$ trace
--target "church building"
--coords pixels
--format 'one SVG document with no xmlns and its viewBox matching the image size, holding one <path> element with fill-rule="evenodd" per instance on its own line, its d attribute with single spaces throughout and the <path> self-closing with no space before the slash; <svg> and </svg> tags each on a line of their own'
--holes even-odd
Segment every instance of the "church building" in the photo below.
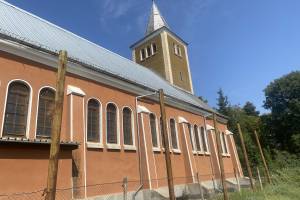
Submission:
<svg viewBox="0 0 300 200">
<path fill-rule="evenodd" d="M 188 44 L 169 27 L 154 1 L 153 2 L 145 34 L 140 40 L 131 45 L 132 60 L 123 57 L 43 19 L 6 2 L 0 0 L 0 198 L 18 193 L 30 193 L 36 191 L 42 191 L 46 188 L 55 92 L 55 88 L 59 50 L 68 51 L 68 57 L 61 135 L 57 190 L 57 195 L 63 195 L 65 199 L 83 199 L 95 197 L 99 199 L 110 196 L 118 197 L 123 194 L 122 182 L 125 177 L 128 182 L 127 194 L 136 195 L 137 199 L 149 199 L 145 195 L 167 196 L 167 177 L 164 146 L 161 135 L 161 117 L 158 90 L 163 89 L 165 96 L 167 127 L 174 184 L 177 196 L 183 195 L 184 191 L 200 180 L 203 188 L 208 190 L 214 187 L 220 187 L 220 161 L 217 154 L 216 133 L 220 135 L 225 176 L 228 185 L 237 177 L 243 177 L 242 171 L 233 135 L 227 128 L 227 118 L 214 110 L 195 95 L 189 61 Z M 217 114 L 217 133 L 212 118 L 213 114 Z"/>
</svg>

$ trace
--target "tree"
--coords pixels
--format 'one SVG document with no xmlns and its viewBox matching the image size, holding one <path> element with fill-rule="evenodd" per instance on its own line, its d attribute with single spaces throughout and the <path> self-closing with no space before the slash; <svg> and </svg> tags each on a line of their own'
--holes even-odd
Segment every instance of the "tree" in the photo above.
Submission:
<svg viewBox="0 0 300 200">
<path fill-rule="evenodd" d="M 259 111 L 256 111 L 256 108 L 253 103 L 252 103 L 248 101 L 247 101 L 244 106 L 243 109 L 246 114 L 250 116 L 259 116 Z"/>
<path fill-rule="evenodd" d="M 286 150 L 293 153 L 298 153 L 300 145 L 300 71 L 296 71 L 282 77 L 270 83 L 264 91 L 265 93 L 266 99 L 264 103 L 264 107 L 271 110 L 270 128 L 275 138 L 275 145 L 282 150 Z"/>
<path fill-rule="evenodd" d="M 217 108 L 218 112 L 219 112 L 224 115 L 228 115 L 228 108 L 229 106 L 228 97 L 224 95 L 223 90 L 222 91 L 221 87 L 217 93 L 218 95 L 217 102 L 218 100 L 217 106 L 218 104 L 218 110 Z"/>
</svg>

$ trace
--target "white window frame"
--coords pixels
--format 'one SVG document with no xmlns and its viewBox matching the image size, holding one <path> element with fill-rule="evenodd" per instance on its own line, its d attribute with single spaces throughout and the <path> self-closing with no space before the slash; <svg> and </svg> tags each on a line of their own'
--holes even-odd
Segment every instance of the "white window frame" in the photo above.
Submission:
<svg viewBox="0 0 300 200">
<path fill-rule="evenodd" d="M 151 135 L 152 150 L 155 151 L 161 151 L 160 136 L 159 137 L 160 133 L 158 125 L 158 121 L 157 117 L 155 113 L 150 113 L 149 116 L 149 124 Z M 151 114 L 154 115 L 155 119 L 155 124 L 157 139 L 157 147 L 154 147 L 152 141 L 152 136 L 151 127 L 151 123 L 150 116 Z"/>
<path fill-rule="evenodd" d="M 141 49 L 140 52 L 140 60 L 143 61 L 145 60 L 147 56 L 146 57 L 146 53 L 145 49 Z M 145 58 L 143 58 L 143 53 L 142 52 L 143 50 L 145 54 Z"/>
<path fill-rule="evenodd" d="M 122 111 L 122 128 L 123 142 L 123 146 L 125 150 L 136 150 L 135 131 L 135 126 L 134 122 L 135 120 L 135 115 L 131 107 L 127 106 L 123 106 Z M 133 144 L 131 145 L 125 144 L 124 135 L 123 118 L 123 112 L 125 108 L 128 108 L 131 112 L 131 124 L 132 128 L 131 132 L 132 136 L 132 142 Z"/>
<path fill-rule="evenodd" d="M 120 116 L 119 109 L 116 103 L 112 102 L 108 102 L 105 107 L 105 113 L 106 117 L 105 121 L 106 131 L 106 145 L 107 149 L 119 149 L 117 150 L 121 149 L 120 140 Z M 116 145 L 115 143 L 108 143 L 107 138 L 108 131 L 107 122 L 107 107 L 109 104 L 113 104 L 116 108 L 117 122 L 117 141 Z"/>
<path fill-rule="evenodd" d="M 37 138 L 37 125 L 38 117 L 39 111 L 38 113 L 39 108 L 40 96 L 40 94 L 42 90 L 47 88 L 48 89 L 52 89 L 55 93 L 56 91 L 56 89 L 54 87 L 50 86 L 43 86 L 39 89 L 38 93 L 37 102 L 36 109 L 35 124 L 34 138 Z"/>
<path fill-rule="evenodd" d="M 0 136 L 3 137 L 3 132 L 5 120 L 6 107 L 8 95 L 9 86 L 14 82 L 20 82 L 28 86 L 30 90 L 29 93 L 29 100 L 27 114 L 26 129 L 24 137 L 27 138 L 29 138 L 30 122 L 31 117 L 32 103 L 33 90 L 31 85 L 26 80 L 20 79 L 13 79 L 8 82 L 6 89 L 6 93 L 3 112 L 2 124 Z"/>
<path fill-rule="evenodd" d="M 157 47 L 156 43 L 151 43 L 151 49 L 152 55 L 155 55 L 157 52 Z M 156 47 L 156 51 L 154 53 L 154 47 L 153 49 L 154 44 Z"/>
<path fill-rule="evenodd" d="M 103 148 L 103 132 L 102 113 L 102 104 L 100 100 L 98 98 L 94 97 L 91 97 L 87 99 L 86 104 L 86 120 L 85 118 L 86 122 L 86 140 L 87 148 Z M 101 141 L 97 142 L 91 142 L 87 140 L 88 128 L 88 104 L 90 100 L 96 100 L 99 104 L 100 108 L 99 111 L 99 140 Z"/>
<path fill-rule="evenodd" d="M 190 135 L 192 142 L 192 150 L 193 154 L 197 154 L 197 150 L 195 138 L 194 127 L 192 124 L 188 123 L 190 125 L 189 132 L 192 134 Z"/>
<path fill-rule="evenodd" d="M 170 141 L 169 141 L 171 145 L 171 149 L 172 149 L 174 153 L 181 153 L 180 146 L 179 142 L 178 133 L 177 123 L 174 117 L 173 117 L 169 119 L 170 129 L 170 133 L 169 135 Z M 173 148 L 172 139 L 172 135 L 171 130 L 172 132 L 171 127 L 171 120 L 174 120 L 175 130 L 177 144 L 177 148 Z"/>
</svg>

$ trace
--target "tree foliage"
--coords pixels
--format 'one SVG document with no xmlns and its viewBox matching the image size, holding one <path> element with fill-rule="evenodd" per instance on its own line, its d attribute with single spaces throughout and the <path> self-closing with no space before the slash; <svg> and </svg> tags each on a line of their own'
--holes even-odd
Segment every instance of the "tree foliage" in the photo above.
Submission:
<svg viewBox="0 0 300 200">
<path fill-rule="evenodd" d="M 272 82 L 266 87 L 265 92 L 266 99 L 264 103 L 264 107 L 271 110 L 272 113 L 260 115 L 253 103 L 247 101 L 244 106 L 235 105 L 231 105 L 227 97 L 223 92 L 221 88 L 218 92 L 218 112 L 225 115 L 229 118 L 228 123 L 228 129 L 235 133 L 234 137 L 237 145 L 239 155 L 242 165 L 245 163 L 241 148 L 239 135 L 238 137 L 237 122 L 241 125 L 250 163 L 254 167 L 262 163 L 259 156 L 258 149 L 254 137 L 254 130 L 258 132 L 265 156 L 274 167 L 281 167 L 295 159 L 293 158 L 299 158 L 300 152 L 300 71 L 297 72 L 293 72 Z"/>
<path fill-rule="evenodd" d="M 300 153 L 300 88 L 300 71 L 297 72 L 293 72 L 278 79 L 270 83 L 265 90 L 266 99 L 264 103 L 264 107 L 271 110 L 271 115 L 268 119 L 269 128 L 271 128 L 271 135 L 275 138 L 273 145 L 281 150 L 285 150 L 294 153 Z"/>
</svg>

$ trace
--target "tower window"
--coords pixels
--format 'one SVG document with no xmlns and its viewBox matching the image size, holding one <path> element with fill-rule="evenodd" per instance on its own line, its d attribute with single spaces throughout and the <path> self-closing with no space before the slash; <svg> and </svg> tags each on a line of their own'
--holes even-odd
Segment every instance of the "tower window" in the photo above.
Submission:
<svg viewBox="0 0 300 200">
<path fill-rule="evenodd" d="M 183 75 L 181 71 L 179 74 L 180 76 L 180 80 L 183 81 Z"/>
<path fill-rule="evenodd" d="M 155 43 L 153 43 L 151 44 L 152 50 L 152 54 L 155 54 L 157 51 L 157 47 Z"/>
<path fill-rule="evenodd" d="M 145 49 L 141 49 L 140 54 L 140 58 L 142 62 L 146 57 Z"/>
<path fill-rule="evenodd" d="M 177 44 L 174 43 L 173 45 L 174 47 L 174 53 L 179 56 L 181 57 L 182 55 L 181 51 L 181 47 Z"/>
<path fill-rule="evenodd" d="M 147 55 L 147 57 L 150 57 L 152 54 L 150 45 L 149 47 L 148 45 L 146 49 Z"/>
</svg>

